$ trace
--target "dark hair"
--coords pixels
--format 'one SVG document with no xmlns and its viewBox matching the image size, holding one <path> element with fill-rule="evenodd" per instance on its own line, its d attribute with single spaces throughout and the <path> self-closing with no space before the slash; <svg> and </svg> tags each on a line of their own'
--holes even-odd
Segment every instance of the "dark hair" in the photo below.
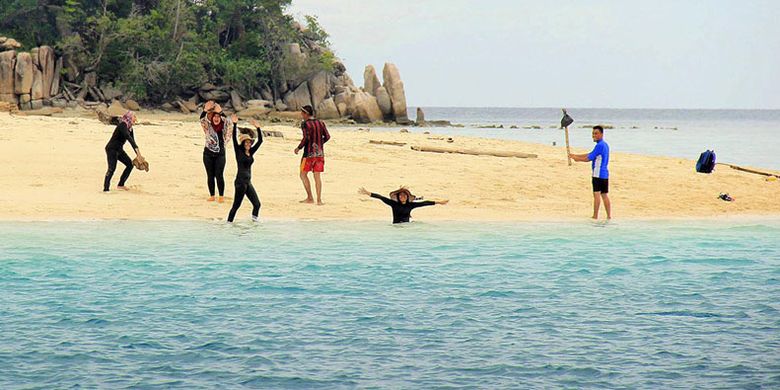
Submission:
<svg viewBox="0 0 780 390">
<path fill-rule="evenodd" d="M 597 125 L 593 127 L 594 130 L 598 130 L 602 135 L 604 133 L 604 129 L 601 125 Z"/>
<path fill-rule="evenodd" d="M 302 108 L 302 110 L 310 116 L 314 116 L 315 111 L 311 105 L 304 105 Z"/>
</svg>

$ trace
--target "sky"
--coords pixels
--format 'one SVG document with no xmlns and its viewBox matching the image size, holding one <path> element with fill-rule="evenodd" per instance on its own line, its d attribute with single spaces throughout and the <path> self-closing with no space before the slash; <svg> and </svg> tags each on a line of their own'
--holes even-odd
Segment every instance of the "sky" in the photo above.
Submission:
<svg viewBox="0 0 780 390">
<path fill-rule="evenodd" d="M 780 5 L 780 1 L 686 1 L 655 1 L 391 0 L 294 0 L 289 12 L 301 21 L 304 15 L 315 15 L 328 33 L 335 53 L 342 59 L 356 84 L 362 85 L 364 68 L 368 63 L 376 66 L 380 79 L 384 62 L 393 62 L 399 67 L 409 106 L 493 107 L 706 108 L 780 109 Z"/>
</svg>

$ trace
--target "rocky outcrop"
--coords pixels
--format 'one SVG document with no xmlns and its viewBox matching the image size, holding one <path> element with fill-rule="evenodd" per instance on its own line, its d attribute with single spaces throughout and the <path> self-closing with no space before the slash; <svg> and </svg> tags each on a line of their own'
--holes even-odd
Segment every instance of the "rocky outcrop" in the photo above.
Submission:
<svg viewBox="0 0 780 390">
<path fill-rule="evenodd" d="M 242 100 L 239 94 L 236 90 L 232 90 L 230 93 L 230 97 L 231 103 L 233 107 L 236 111 L 241 111 L 244 107 L 244 105 Z"/>
<path fill-rule="evenodd" d="M 376 98 L 384 119 L 391 120 L 393 119 L 392 115 L 393 113 L 391 100 L 389 94 L 384 86 L 380 86 L 380 87 L 376 89 Z"/>
<path fill-rule="evenodd" d="M 424 126 L 426 121 L 425 120 L 424 114 L 423 110 L 419 107 L 417 107 L 416 112 L 416 119 L 415 123 L 419 126 Z"/>
<path fill-rule="evenodd" d="M 0 37 L 0 50 L 13 50 L 21 47 L 21 44 L 15 40 L 11 38 L 5 37 Z"/>
<path fill-rule="evenodd" d="M 11 50 L 0 53 L 0 101 L 16 104 L 18 103 L 14 88 L 14 80 L 16 56 L 16 52 Z"/>
<path fill-rule="evenodd" d="M 39 63 L 41 69 L 42 79 L 42 95 L 43 99 L 48 99 L 52 97 L 52 84 L 54 83 L 55 75 L 55 70 L 56 64 L 54 50 L 48 46 L 41 46 L 38 51 Z"/>
<path fill-rule="evenodd" d="M 310 94 L 309 85 L 307 81 L 304 81 L 294 90 L 285 95 L 284 99 L 284 103 L 289 111 L 298 111 L 305 105 L 312 105 L 312 102 Z"/>
<path fill-rule="evenodd" d="M 312 107 L 318 107 L 326 98 L 330 97 L 331 85 L 328 72 L 320 71 L 308 80 Z"/>
<path fill-rule="evenodd" d="M 336 105 L 333 98 L 329 98 L 324 100 L 317 106 L 316 111 L 316 117 L 319 119 L 337 119 L 341 116 Z"/>
<path fill-rule="evenodd" d="M 376 91 L 381 85 L 377 76 L 375 68 L 371 65 L 367 65 L 365 68 L 363 76 L 364 76 L 364 91 L 376 97 Z"/>
<path fill-rule="evenodd" d="M 14 88 L 14 93 L 18 95 L 28 94 L 28 96 L 31 92 L 33 81 L 33 64 L 31 54 L 23 52 L 17 55 L 15 67 Z"/>
<path fill-rule="evenodd" d="M 387 90 L 390 96 L 395 122 L 401 124 L 410 124 L 407 113 L 406 99 L 405 95 L 404 86 L 397 67 L 391 63 L 385 63 L 383 70 L 383 76 L 384 86 Z"/>
<path fill-rule="evenodd" d="M 381 121 L 383 116 L 375 97 L 364 91 L 355 93 L 354 98 L 352 118 L 359 123 L 369 123 Z"/>
</svg>

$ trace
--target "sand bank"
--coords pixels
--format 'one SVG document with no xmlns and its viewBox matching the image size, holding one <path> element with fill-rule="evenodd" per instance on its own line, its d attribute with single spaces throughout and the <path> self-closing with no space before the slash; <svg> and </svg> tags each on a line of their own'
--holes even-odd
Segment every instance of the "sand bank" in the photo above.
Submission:
<svg viewBox="0 0 780 390">
<path fill-rule="evenodd" d="M 415 210 L 414 217 L 419 220 L 546 221 L 585 219 L 591 214 L 590 165 L 581 162 L 567 167 L 564 148 L 511 141 L 456 137 L 452 144 L 430 135 L 401 133 L 363 132 L 353 128 L 331 128 L 332 139 L 326 146 L 327 163 L 324 178 L 324 207 L 297 203 L 305 196 L 298 177 L 299 157 L 292 153 L 301 135 L 294 126 L 266 126 L 284 134 L 284 138 L 267 138 L 256 157 L 252 179 L 262 201 L 261 217 L 277 219 L 331 219 L 390 220 L 390 209 L 380 202 L 357 194 L 358 187 L 385 194 L 403 183 L 427 199 L 448 198 L 451 204 Z M 196 116 L 149 116 L 140 112 L 135 136 L 151 167 L 150 172 L 133 171 L 128 184 L 130 191 L 101 192 L 106 165 L 104 146 L 114 129 L 91 118 L 16 116 L 0 112 L 0 220 L 167 219 L 224 219 L 229 211 L 236 165 L 232 150 L 228 150 L 226 204 L 208 203 L 202 155 L 204 141 Z M 780 216 L 780 181 L 767 181 L 763 177 L 719 166 L 713 175 L 696 174 L 691 160 L 628 154 L 613 150 L 610 166 L 610 191 L 615 219 L 731 217 L 748 216 Z M 514 158 L 432 153 L 413 151 L 411 145 L 534 154 L 537 158 Z M 248 219 L 251 207 L 246 200 L 236 219 Z M 716 198 L 720 192 L 729 192 L 737 201 L 728 203 Z M 372 140 L 406 144 L 402 146 L 368 142 Z M 114 178 L 114 187 L 122 168 L 121 163 Z"/>
</svg>

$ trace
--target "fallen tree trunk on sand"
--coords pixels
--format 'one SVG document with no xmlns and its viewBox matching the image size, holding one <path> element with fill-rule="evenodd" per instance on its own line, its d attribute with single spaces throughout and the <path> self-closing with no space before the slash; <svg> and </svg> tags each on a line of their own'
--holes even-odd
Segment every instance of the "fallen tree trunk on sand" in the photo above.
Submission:
<svg viewBox="0 0 780 390">
<path fill-rule="evenodd" d="M 407 143 L 389 141 L 377 140 L 370 140 L 369 143 L 372 144 L 386 145 L 401 146 L 405 146 L 406 144 Z"/>
<path fill-rule="evenodd" d="M 412 150 L 423 152 L 444 153 L 460 154 L 482 156 L 506 157 L 525 158 L 537 158 L 536 154 L 523 153 L 519 152 L 486 151 L 482 150 L 458 149 L 434 147 L 422 146 L 411 146 Z"/>
<path fill-rule="evenodd" d="M 736 170 L 759 175 L 770 177 L 780 178 L 780 175 L 779 175 L 772 173 L 764 172 L 742 167 L 739 166 L 726 163 L 716 163 L 719 165 L 725 165 L 730 167 L 731 168 Z"/>
</svg>

